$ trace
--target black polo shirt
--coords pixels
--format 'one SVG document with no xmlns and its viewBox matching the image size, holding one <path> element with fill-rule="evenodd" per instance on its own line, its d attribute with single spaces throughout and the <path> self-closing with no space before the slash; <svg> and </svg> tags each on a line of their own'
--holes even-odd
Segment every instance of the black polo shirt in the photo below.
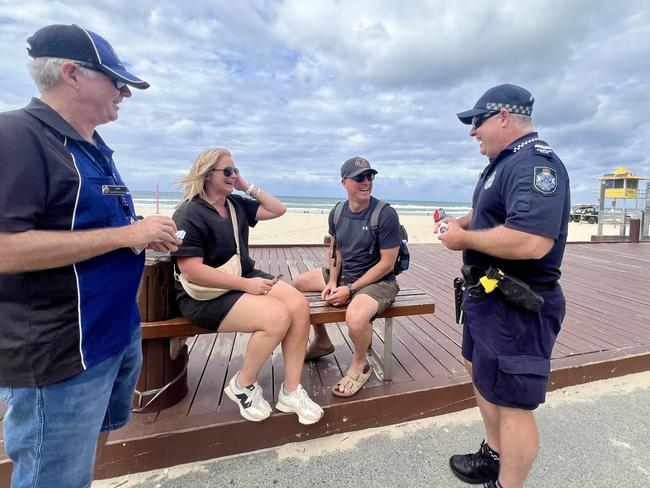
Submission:
<svg viewBox="0 0 650 488">
<path fill-rule="evenodd" d="M 60 381 L 96 364 L 124 348 L 130 341 L 141 320 L 135 299 L 145 259 L 128 248 L 113 251 L 70 266 L 32 272 L 0 274 L 0 386 L 15 387 L 41 386 Z M 0 114 L 0 232 L 16 233 L 32 230 L 51 230 L 66 231 L 128 226 L 135 212 L 130 195 L 102 195 L 102 185 L 123 183 L 112 159 L 112 150 L 94 133 L 95 145 L 88 143 L 56 112 L 40 100 L 34 99 L 26 108 Z"/>
<path fill-rule="evenodd" d="M 204 263 L 212 267 L 217 267 L 226 263 L 236 252 L 236 246 L 231 219 L 221 217 L 214 207 L 199 196 L 195 196 L 193 199 L 180 205 L 172 217 L 178 229 L 187 231 L 182 244 L 176 252 L 171 255 L 175 257 L 202 257 Z M 246 275 L 254 269 L 255 262 L 250 258 L 248 245 L 249 235 L 249 227 L 253 227 L 257 224 L 256 215 L 259 205 L 258 201 L 237 195 L 230 195 L 226 198 L 234 205 L 238 221 L 242 274 Z M 180 283 L 176 282 L 176 290 L 179 295 L 185 293 Z"/>
<path fill-rule="evenodd" d="M 554 245 L 546 256 L 533 260 L 509 260 L 495 257 L 471 250 L 464 251 L 464 263 L 485 268 L 491 265 L 515 276 L 532 285 L 545 285 L 560 279 L 560 268 L 567 238 L 570 207 L 569 177 L 564 164 L 549 146 L 538 138 L 537 132 L 532 132 L 515 141 L 500 152 L 483 171 L 474 192 L 472 204 L 473 212 L 469 230 L 489 229 L 501 225 L 516 230 L 554 239 Z"/>
</svg>

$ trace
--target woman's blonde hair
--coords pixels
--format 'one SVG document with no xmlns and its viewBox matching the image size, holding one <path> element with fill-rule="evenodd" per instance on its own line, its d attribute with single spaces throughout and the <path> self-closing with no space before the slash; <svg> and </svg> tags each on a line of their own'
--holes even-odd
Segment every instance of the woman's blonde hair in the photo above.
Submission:
<svg viewBox="0 0 650 488">
<path fill-rule="evenodd" d="M 180 187 L 184 187 L 184 194 L 179 205 L 190 200 L 198 195 L 204 198 L 204 183 L 206 175 L 209 173 L 222 157 L 226 156 L 231 157 L 231 153 L 227 150 L 222 148 L 213 148 L 200 153 L 195 160 L 188 174 L 175 182 Z"/>
</svg>

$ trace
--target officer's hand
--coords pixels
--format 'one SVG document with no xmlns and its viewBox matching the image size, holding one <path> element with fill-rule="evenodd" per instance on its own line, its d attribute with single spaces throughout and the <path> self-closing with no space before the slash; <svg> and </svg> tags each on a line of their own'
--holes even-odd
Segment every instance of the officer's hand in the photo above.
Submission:
<svg viewBox="0 0 650 488">
<path fill-rule="evenodd" d="M 461 250 L 465 249 L 464 240 L 465 235 L 466 231 L 461 228 L 458 223 L 452 220 L 447 223 L 448 228 L 444 233 L 438 234 L 438 238 L 441 242 L 446 247 L 451 250 Z"/>
<path fill-rule="evenodd" d="M 434 231 L 435 234 L 441 234 L 447 231 L 449 222 L 453 221 L 456 218 L 449 216 L 447 216 L 442 219 L 435 222 Z"/>
<path fill-rule="evenodd" d="M 122 228 L 126 234 L 126 247 L 135 247 L 150 246 L 152 249 L 164 251 L 176 250 L 178 246 L 182 243 L 182 240 L 176 237 L 176 226 L 174 222 L 170 217 L 161 215 L 151 215 L 128 226 Z"/>
</svg>

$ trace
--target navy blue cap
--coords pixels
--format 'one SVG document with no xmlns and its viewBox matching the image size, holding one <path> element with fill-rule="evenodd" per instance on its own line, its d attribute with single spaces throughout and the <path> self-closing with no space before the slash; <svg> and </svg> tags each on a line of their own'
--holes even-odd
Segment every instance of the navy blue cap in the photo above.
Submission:
<svg viewBox="0 0 650 488">
<path fill-rule="evenodd" d="M 371 168 L 370 163 L 365 159 L 361 157 L 356 157 L 346 160 L 341 169 L 341 176 L 343 179 L 347 178 L 351 178 L 356 176 L 364 172 L 368 171 L 376 174 L 379 172 L 376 170 Z"/>
<path fill-rule="evenodd" d="M 505 107 L 510 113 L 531 116 L 533 105 L 535 100 L 532 94 L 527 90 L 521 87 L 510 84 L 503 84 L 498 86 L 491 88 L 484 93 L 475 104 L 474 108 L 457 114 L 461 122 L 468 125 L 472 123 L 472 118 L 493 111 L 498 111 Z"/>
<path fill-rule="evenodd" d="M 150 86 L 148 82 L 144 81 L 128 72 L 107 40 L 95 33 L 76 25 L 51 25 L 42 28 L 26 40 L 29 45 L 27 51 L 32 58 L 47 57 L 54 57 L 90 63 L 110 77 L 117 79 L 135 88 L 145 89 Z"/>
</svg>

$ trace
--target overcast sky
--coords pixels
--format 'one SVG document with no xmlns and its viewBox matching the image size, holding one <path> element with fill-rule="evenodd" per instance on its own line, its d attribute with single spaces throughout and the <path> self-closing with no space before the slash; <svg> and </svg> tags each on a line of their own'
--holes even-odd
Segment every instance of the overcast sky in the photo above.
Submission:
<svg viewBox="0 0 650 488">
<path fill-rule="evenodd" d="M 37 92 L 27 72 L 26 38 L 45 24 L 77 23 L 107 38 L 125 64 L 153 86 L 122 103 L 119 120 L 98 130 L 116 152 L 115 159 L 124 178 L 132 190 L 174 189 L 172 182 L 188 170 L 196 154 L 210 147 L 228 147 L 247 179 L 276 194 L 300 196 L 342 196 L 338 168 L 347 157 L 365 156 L 379 172 L 374 194 L 389 199 L 469 201 L 477 178 L 486 161 L 455 114 L 471 107 L 486 88 L 503 83 L 522 84 L 537 98 L 532 116 L 537 130 L 568 166 L 574 203 L 595 201 L 596 178 L 621 165 L 650 178 L 650 158 L 646 144 L 650 135 L 650 1 L 501 1 L 397 0 L 180 1 L 132 2 L 106 0 L 82 1 L 0 1 L 0 111 L 23 107 Z"/>
</svg>

